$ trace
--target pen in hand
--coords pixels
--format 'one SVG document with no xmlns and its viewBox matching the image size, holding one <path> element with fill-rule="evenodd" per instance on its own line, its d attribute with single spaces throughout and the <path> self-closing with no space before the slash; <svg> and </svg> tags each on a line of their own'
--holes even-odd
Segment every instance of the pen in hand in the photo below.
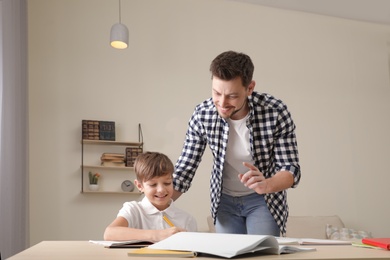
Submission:
<svg viewBox="0 0 390 260">
<path fill-rule="evenodd" d="M 166 215 L 163 215 L 163 218 L 166 223 L 171 227 L 174 227 L 173 223 L 170 221 Z"/>
</svg>

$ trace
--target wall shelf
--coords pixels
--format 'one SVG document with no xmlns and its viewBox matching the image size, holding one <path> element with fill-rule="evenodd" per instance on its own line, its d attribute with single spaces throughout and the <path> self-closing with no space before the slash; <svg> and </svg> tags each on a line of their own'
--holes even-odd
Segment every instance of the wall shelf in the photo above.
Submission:
<svg viewBox="0 0 390 260">
<path fill-rule="evenodd" d="M 143 143 L 141 142 L 132 142 L 114 141 L 96 140 L 95 140 L 84 139 L 80 141 L 84 144 L 88 144 L 105 145 L 119 145 L 133 147 L 142 147 L 143 145 Z"/>
<path fill-rule="evenodd" d="M 109 166 L 93 165 L 83 165 L 80 167 L 88 168 L 101 169 L 105 169 L 120 170 L 125 171 L 134 170 L 134 167 L 127 167 Z"/>
<path fill-rule="evenodd" d="M 123 176 L 125 171 L 126 172 L 132 173 L 135 179 L 134 167 L 120 166 L 104 166 L 96 164 L 96 160 L 93 164 L 87 159 L 87 164 L 85 164 L 85 157 L 91 150 L 86 151 L 86 147 L 96 146 L 94 147 L 95 153 L 98 151 L 102 153 L 109 153 L 116 149 L 117 151 L 118 147 L 123 147 L 125 158 L 127 157 L 125 151 L 127 147 L 135 148 L 139 148 L 143 149 L 142 134 L 140 124 L 139 127 L 139 142 L 116 141 L 100 140 L 82 139 L 81 142 L 81 193 L 96 194 L 128 194 L 141 195 L 142 193 L 138 191 L 129 192 L 127 191 L 121 191 L 121 182 L 129 178 L 127 177 L 123 180 L 113 174 L 117 174 Z M 105 187 L 106 189 L 94 191 L 88 189 L 88 171 L 98 170 L 104 177 L 107 181 L 117 178 L 118 180 L 118 187 L 113 187 L 109 188 Z M 93 153 L 88 156 L 93 157 Z M 103 180 L 99 180 L 100 182 Z"/>
</svg>

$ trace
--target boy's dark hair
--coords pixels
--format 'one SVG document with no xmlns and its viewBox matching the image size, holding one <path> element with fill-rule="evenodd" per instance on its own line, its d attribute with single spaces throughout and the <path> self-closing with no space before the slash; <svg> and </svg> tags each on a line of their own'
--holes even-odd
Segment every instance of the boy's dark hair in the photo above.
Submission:
<svg viewBox="0 0 390 260">
<path fill-rule="evenodd" d="M 215 76 L 223 80 L 232 80 L 238 77 L 241 77 L 243 87 L 248 87 L 252 80 L 254 70 L 254 66 L 249 56 L 245 54 L 232 51 L 227 51 L 218 55 L 212 62 L 210 66 L 210 72 L 212 73 L 212 77 Z"/>
<path fill-rule="evenodd" d="M 155 152 L 146 152 L 138 155 L 134 163 L 134 169 L 136 174 L 137 180 L 141 182 L 143 181 L 147 181 L 155 177 L 166 176 L 164 175 L 170 174 L 172 175 L 174 168 L 172 161 L 165 155 L 161 153 Z"/>
</svg>

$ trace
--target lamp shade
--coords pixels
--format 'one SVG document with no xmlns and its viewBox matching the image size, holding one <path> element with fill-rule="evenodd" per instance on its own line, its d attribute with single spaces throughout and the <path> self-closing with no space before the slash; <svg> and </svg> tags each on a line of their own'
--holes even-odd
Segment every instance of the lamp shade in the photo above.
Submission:
<svg viewBox="0 0 390 260">
<path fill-rule="evenodd" d="M 128 47 L 129 37 L 129 33 L 128 28 L 124 25 L 120 23 L 116 23 L 111 27 L 110 36 L 110 43 L 112 47 L 119 49 L 124 49 Z"/>
</svg>

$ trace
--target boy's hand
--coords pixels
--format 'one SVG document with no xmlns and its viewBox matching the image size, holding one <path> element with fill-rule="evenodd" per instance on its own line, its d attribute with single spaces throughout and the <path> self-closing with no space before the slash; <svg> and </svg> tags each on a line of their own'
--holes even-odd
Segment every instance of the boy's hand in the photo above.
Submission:
<svg viewBox="0 0 390 260">
<path fill-rule="evenodd" d="M 186 230 L 182 228 L 177 227 L 175 226 L 176 227 L 171 227 L 166 229 L 160 230 L 156 230 L 156 236 L 153 242 L 157 242 L 162 240 L 176 233 L 181 232 L 185 232 Z"/>
</svg>

